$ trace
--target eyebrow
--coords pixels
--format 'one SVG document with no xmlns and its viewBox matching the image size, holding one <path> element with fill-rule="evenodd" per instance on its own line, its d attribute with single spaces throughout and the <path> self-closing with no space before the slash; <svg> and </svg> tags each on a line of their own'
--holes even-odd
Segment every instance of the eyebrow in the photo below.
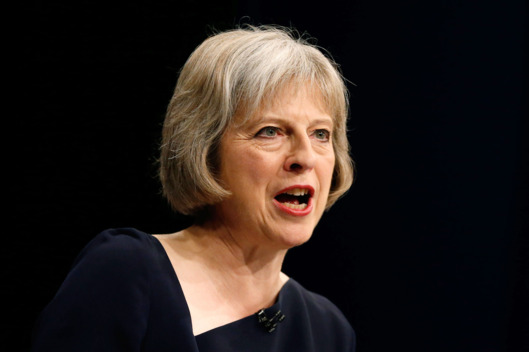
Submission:
<svg viewBox="0 0 529 352">
<path fill-rule="evenodd" d="M 268 122 L 273 123 L 282 123 L 291 121 L 287 118 L 278 117 L 272 116 L 268 116 L 264 115 L 257 118 L 256 123 L 264 123 Z M 311 125 L 315 125 L 326 124 L 331 125 L 329 126 L 334 127 L 334 120 L 330 117 L 328 118 L 319 118 L 313 121 L 311 121 Z"/>
</svg>

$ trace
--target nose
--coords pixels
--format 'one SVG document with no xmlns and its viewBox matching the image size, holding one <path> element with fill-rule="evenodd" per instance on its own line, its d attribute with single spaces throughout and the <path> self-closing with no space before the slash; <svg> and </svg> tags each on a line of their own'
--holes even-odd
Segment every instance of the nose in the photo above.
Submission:
<svg viewBox="0 0 529 352">
<path fill-rule="evenodd" d="M 284 168 L 286 171 L 295 172 L 301 173 L 309 171 L 313 169 L 315 165 L 316 159 L 311 141 L 310 140 L 309 136 L 297 136 L 292 138 L 291 143 L 290 149 L 287 157 L 285 161 Z"/>
</svg>

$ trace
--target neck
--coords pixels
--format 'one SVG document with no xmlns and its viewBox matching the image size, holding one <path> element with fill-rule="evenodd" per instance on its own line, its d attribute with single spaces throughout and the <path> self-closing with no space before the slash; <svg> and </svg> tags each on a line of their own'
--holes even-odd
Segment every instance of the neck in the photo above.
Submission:
<svg viewBox="0 0 529 352">
<path fill-rule="evenodd" d="M 158 236 L 167 252 L 177 274 L 189 307 L 195 335 L 208 330 L 253 314 L 259 310 L 273 305 L 283 284 L 288 280 L 287 276 L 281 273 L 281 267 L 287 249 L 275 249 L 252 243 L 251 237 L 241 236 L 232 231 L 226 231 L 227 227 L 217 227 L 197 225 L 169 236 Z"/>
<path fill-rule="evenodd" d="M 211 277 L 212 280 L 229 291 L 233 290 L 245 297 L 258 297 L 260 293 L 265 296 L 272 295 L 275 300 L 275 295 L 286 280 L 286 276 L 280 272 L 287 250 L 264 246 L 257 241 L 253 240 L 251 234 L 239 234 L 225 227 L 217 226 L 211 226 L 211 224 L 204 225 L 195 225 L 183 231 L 182 236 L 187 242 L 187 247 Z"/>
</svg>

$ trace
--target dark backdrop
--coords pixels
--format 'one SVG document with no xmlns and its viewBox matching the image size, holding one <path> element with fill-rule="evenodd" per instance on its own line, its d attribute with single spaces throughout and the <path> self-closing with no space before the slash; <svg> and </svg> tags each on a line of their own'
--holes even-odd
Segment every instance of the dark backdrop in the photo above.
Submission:
<svg viewBox="0 0 529 352">
<path fill-rule="evenodd" d="M 521 351 L 528 348 L 529 247 L 528 240 L 528 159 L 526 14 L 523 1 L 330 1 L 313 5 L 303 2 L 286 4 L 276 0 L 258 1 L 56 1 L 28 1 L 13 33 L 20 36 L 23 101 L 14 117 L 15 128 L 6 132 L 17 159 L 8 169 L 17 180 L 7 186 L 13 194 L 14 224 L 2 249 L 4 291 L 11 295 L 4 303 L 15 310 L 3 331 L 19 342 L 20 351 L 28 349 L 29 333 L 35 317 L 56 292 L 76 255 L 91 238 L 104 228 L 130 226 L 152 233 L 171 232 L 187 225 L 187 218 L 172 214 L 159 193 L 155 162 L 163 115 L 181 66 L 194 48 L 214 30 L 229 29 L 239 23 L 291 25 L 316 37 L 341 65 L 351 93 L 350 141 L 358 175 L 352 190 L 323 218 L 310 242 L 289 252 L 284 270 L 308 288 L 326 295 L 342 309 L 358 333 L 358 352 L 412 351 L 447 352 Z"/>
</svg>

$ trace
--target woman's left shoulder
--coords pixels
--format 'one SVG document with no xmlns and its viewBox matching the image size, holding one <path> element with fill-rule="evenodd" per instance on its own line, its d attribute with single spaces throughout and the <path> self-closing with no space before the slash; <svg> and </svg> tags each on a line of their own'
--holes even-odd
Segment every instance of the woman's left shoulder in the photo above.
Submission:
<svg viewBox="0 0 529 352">
<path fill-rule="evenodd" d="M 319 316 L 323 316 L 340 320 L 347 320 L 341 310 L 329 299 L 322 295 L 307 289 L 298 282 L 293 279 L 289 279 L 289 285 L 291 286 L 291 290 L 304 305 L 308 310 L 310 312 Z"/>
<path fill-rule="evenodd" d="M 343 351 L 354 351 L 356 343 L 356 335 L 350 323 L 342 311 L 330 300 L 322 295 L 309 290 L 293 279 L 289 279 L 289 285 L 288 296 L 287 300 L 290 301 L 297 311 L 295 315 L 302 316 L 306 316 L 311 325 L 313 330 L 320 332 L 316 335 L 323 337 L 327 343 L 333 344 L 341 346 Z M 332 336 L 337 340 L 331 343 Z"/>
</svg>

